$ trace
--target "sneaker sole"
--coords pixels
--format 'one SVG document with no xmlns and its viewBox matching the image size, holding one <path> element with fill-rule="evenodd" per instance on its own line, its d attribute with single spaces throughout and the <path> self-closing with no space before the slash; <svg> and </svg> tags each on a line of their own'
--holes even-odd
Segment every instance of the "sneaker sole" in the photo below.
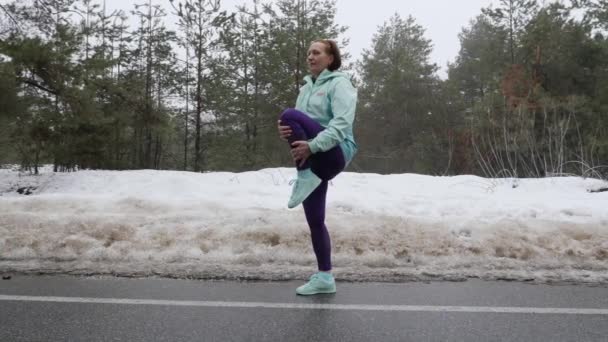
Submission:
<svg viewBox="0 0 608 342">
<path fill-rule="evenodd" d="M 307 295 L 324 294 L 332 294 L 336 293 L 336 292 L 335 288 L 334 290 L 316 291 L 318 292 L 308 293 L 301 293 L 296 291 L 296 292 L 298 295 L 302 295 L 307 296 Z"/>
</svg>

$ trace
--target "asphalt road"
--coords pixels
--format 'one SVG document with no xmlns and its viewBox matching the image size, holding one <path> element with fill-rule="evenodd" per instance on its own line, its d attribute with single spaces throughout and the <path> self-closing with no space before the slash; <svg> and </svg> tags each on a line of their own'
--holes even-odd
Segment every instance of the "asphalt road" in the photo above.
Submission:
<svg viewBox="0 0 608 342">
<path fill-rule="evenodd" d="M 9 280 L 0 280 L 0 341 L 298 341 L 598 341 L 608 341 L 608 287 L 577 285 L 537 285 L 512 282 L 489 282 L 474 279 L 464 282 L 398 283 L 338 283 L 338 294 L 307 297 L 296 296 L 294 290 L 302 282 L 242 282 L 159 279 L 96 278 L 59 276 L 14 276 Z"/>
</svg>

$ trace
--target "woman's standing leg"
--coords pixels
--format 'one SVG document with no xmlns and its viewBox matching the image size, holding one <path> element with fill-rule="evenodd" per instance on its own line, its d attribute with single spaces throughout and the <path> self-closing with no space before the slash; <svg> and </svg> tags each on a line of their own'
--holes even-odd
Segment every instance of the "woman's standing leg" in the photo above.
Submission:
<svg viewBox="0 0 608 342">
<path fill-rule="evenodd" d="M 328 186 L 328 181 L 323 181 L 307 199 L 303 203 L 306 219 L 310 228 L 313 248 L 316 256 L 319 271 L 328 272 L 332 270 L 331 259 L 331 243 L 329 234 L 325 223 L 326 197 Z"/>
</svg>

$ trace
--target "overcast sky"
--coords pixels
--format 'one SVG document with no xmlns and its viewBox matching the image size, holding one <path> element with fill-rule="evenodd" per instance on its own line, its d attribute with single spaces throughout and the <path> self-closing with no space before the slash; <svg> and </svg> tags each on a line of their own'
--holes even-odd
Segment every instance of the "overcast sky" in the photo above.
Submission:
<svg viewBox="0 0 608 342">
<path fill-rule="evenodd" d="M 446 65 L 448 61 L 453 61 L 459 50 L 458 34 L 464 26 L 468 25 L 469 21 L 479 14 L 482 7 L 498 3 L 498 0 L 464 0 L 458 1 L 448 0 L 337 0 L 337 23 L 350 27 L 345 36 L 350 37 L 350 44 L 347 49 L 355 59 L 358 59 L 363 49 L 370 47 L 372 37 L 379 27 L 395 13 L 399 13 L 404 18 L 411 14 L 420 25 L 426 29 L 426 38 L 431 39 L 434 47 L 430 60 L 441 68 L 440 75 L 445 78 Z M 148 2 L 143 0 L 106 0 L 108 9 L 117 9 L 132 10 L 134 4 Z M 222 6 L 229 10 L 234 9 L 236 5 L 244 3 L 248 0 L 222 0 Z M 156 4 L 161 4 L 169 7 L 169 0 L 152 0 Z"/>
</svg>

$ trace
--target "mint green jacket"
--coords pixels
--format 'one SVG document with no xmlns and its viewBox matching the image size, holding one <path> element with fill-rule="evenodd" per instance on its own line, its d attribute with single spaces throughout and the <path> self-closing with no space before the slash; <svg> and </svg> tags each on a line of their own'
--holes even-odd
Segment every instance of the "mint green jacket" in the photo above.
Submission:
<svg viewBox="0 0 608 342">
<path fill-rule="evenodd" d="M 314 82 L 310 75 L 305 77 L 306 84 L 301 87 L 296 103 L 296 109 L 304 113 L 326 128 L 309 142 L 310 152 L 315 153 L 327 151 L 335 146 L 340 145 L 347 164 L 352 160 L 357 151 L 357 147 L 353 134 L 353 124 L 356 110 L 357 92 L 351 83 L 347 75 L 341 72 L 331 71 L 325 69 Z"/>
</svg>

